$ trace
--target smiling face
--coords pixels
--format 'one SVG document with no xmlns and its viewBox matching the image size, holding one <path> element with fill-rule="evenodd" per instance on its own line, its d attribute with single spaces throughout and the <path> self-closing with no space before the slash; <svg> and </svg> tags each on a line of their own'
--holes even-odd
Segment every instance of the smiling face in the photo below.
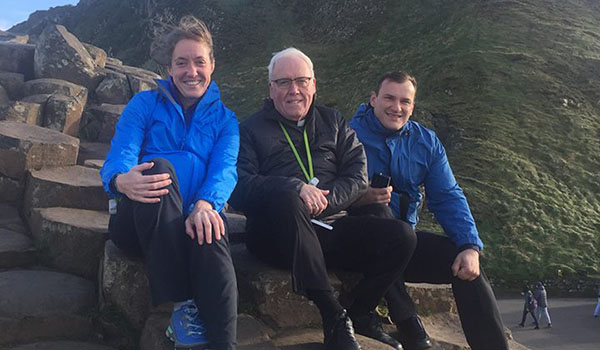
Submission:
<svg viewBox="0 0 600 350">
<path fill-rule="evenodd" d="M 184 108 L 190 107 L 201 98 L 206 91 L 211 81 L 211 75 L 214 70 L 214 63 L 211 58 L 209 46 L 201 42 L 189 39 L 181 39 L 174 47 L 168 71 L 177 89 Z"/>
<path fill-rule="evenodd" d="M 307 62 L 300 57 L 296 56 L 284 56 L 277 61 L 273 68 L 271 79 L 272 80 L 269 84 L 270 92 L 270 96 L 274 103 L 275 108 L 284 118 L 296 121 L 303 119 L 307 114 L 312 103 L 316 92 L 316 80 Z M 293 82 L 287 87 L 280 87 L 274 81 L 281 79 L 296 79 L 302 77 L 310 77 L 307 87 L 302 87 L 298 86 L 297 82 Z"/>
<path fill-rule="evenodd" d="M 415 87 L 409 80 L 402 83 L 398 83 L 390 80 L 385 80 L 380 86 L 379 93 L 373 92 L 371 94 L 370 103 L 374 110 L 376 116 L 386 129 L 396 131 L 401 129 L 409 119 L 412 114 L 414 107 L 414 102 L 416 91 Z"/>
</svg>

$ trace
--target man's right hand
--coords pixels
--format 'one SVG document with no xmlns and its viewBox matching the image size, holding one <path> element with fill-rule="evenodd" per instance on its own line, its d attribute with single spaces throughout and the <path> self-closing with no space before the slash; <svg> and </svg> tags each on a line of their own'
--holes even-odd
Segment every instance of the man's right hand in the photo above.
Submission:
<svg viewBox="0 0 600 350">
<path fill-rule="evenodd" d="M 393 189 L 392 185 L 384 188 L 377 188 L 369 187 L 366 193 L 356 201 L 353 205 L 356 206 L 362 206 L 371 204 L 376 203 L 388 204 L 391 200 L 391 194 Z"/>
<path fill-rule="evenodd" d="M 302 187 L 299 194 L 300 197 L 303 201 L 307 209 L 311 215 L 316 216 L 320 214 L 326 209 L 328 205 L 328 201 L 326 197 L 329 194 L 329 190 L 322 190 L 312 185 L 305 184 Z"/>
<path fill-rule="evenodd" d="M 156 174 L 154 175 L 144 175 L 142 172 L 153 167 L 154 163 L 150 162 L 146 162 L 133 167 L 126 173 L 118 175 L 115 181 L 115 186 L 117 190 L 127 196 L 129 199 L 143 203 L 155 203 L 160 202 L 160 196 L 168 194 L 168 189 L 164 188 L 172 183 L 169 173 Z"/>
</svg>

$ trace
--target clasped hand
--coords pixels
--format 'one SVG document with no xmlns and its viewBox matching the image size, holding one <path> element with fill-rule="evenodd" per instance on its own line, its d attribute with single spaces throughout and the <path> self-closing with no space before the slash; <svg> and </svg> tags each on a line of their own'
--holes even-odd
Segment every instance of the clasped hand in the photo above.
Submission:
<svg viewBox="0 0 600 350">
<path fill-rule="evenodd" d="M 328 205 L 328 201 L 326 197 L 329 193 L 329 190 L 322 190 L 312 185 L 306 184 L 302 186 L 299 195 L 304 203 L 309 213 L 313 216 L 318 216 L 326 209 Z"/>
</svg>

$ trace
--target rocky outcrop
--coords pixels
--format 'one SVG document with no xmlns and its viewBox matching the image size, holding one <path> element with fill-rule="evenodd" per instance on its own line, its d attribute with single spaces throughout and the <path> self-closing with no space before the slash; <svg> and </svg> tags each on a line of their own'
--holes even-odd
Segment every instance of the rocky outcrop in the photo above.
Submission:
<svg viewBox="0 0 600 350">
<path fill-rule="evenodd" d="M 26 79 L 32 79 L 34 75 L 33 64 L 34 61 L 35 45 L 14 43 L 10 42 L 0 42 L 0 71 L 10 72 L 23 74 Z"/>
<path fill-rule="evenodd" d="M 38 40 L 35 51 L 34 62 L 35 78 L 54 78 L 63 79 L 86 87 L 93 91 L 102 79 L 103 75 L 98 69 L 94 60 L 79 40 L 61 25 L 52 25 L 45 28 Z"/>
<path fill-rule="evenodd" d="M 25 78 L 23 74 L 11 72 L 0 72 L 0 84 L 6 91 L 10 100 L 18 100 L 23 97 L 24 85 L 24 80 Z"/>
</svg>

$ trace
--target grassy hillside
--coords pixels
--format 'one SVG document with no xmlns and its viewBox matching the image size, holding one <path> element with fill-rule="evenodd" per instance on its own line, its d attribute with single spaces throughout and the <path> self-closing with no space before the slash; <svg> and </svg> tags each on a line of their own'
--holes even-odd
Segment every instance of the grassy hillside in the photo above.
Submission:
<svg viewBox="0 0 600 350">
<path fill-rule="evenodd" d="M 595 0 L 482 0 L 364 1 L 350 0 L 320 1 L 315 0 L 293 1 L 269 0 L 177 1 L 105 0 L 74 9 L 79 13 L 66 21 L 67 26 L 84 40 L 97 44 L 130 63 L 149 67 L 147 52 L 149 39 L 159 27 L 158 20 L 175 19 L 187 12 L 206 20 L 214 30 L 217 64 L 215 77 L 223 91 L 225 101 L 242 119 L 258 109 L 267 93 L 267 64 L 272 52 L 293 45 L 303 50 L 315 61 L 319 102 L 339 108 L 348 118 L 360 102 L 365 101 L 378 76 L 388 70 L 402 69 L 413 73 L 419 82 L 418 106 L 431 114 L 422 120 L 437 131 L 446 146 L 456 177 L 467 195 L 486 246 L 484 262 L 489 275 L 509 283 L 556 275 L 559 269 L 568 277 L 584 273 L 598 274 L 600 269 L 600 73 L 600 3 Z M 435 225 L 429 218 L 422 225 L 429 228 Z"/>
</svg>

